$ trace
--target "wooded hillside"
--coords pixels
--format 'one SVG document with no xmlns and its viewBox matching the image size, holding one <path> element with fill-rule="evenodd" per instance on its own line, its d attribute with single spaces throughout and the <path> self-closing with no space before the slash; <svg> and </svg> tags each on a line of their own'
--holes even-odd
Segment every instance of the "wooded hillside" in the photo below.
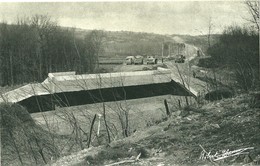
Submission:
<svg viewBox="0 0 260 166">
<path fill-rule="evenodd" d="M 41 81 L 46 78 L 49 72 L 74 71 L 81 73 L 89 72 L 93 72 L 98 60 L 98 55 L 101 50 L 102 31 L 92 31 L 84 35 L 83 38 L 79 38 L 75 37 L 75 30 L 71 29 L 65 29 L 58 26 L 57 23 L 46 16 L 37 15 L 29 19 L 19 20 L 18 19 L 17 24 L 9 25 L 3 21 L 0 25 L 0 82 L 2 86 L 18 84 L 35 81 Z"/>
</svg>

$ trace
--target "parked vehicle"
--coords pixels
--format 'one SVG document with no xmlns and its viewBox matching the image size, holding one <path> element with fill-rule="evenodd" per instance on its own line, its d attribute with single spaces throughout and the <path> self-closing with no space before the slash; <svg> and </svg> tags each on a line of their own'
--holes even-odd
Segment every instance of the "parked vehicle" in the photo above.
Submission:
<svg viewBox="0 0 260 166">
<path fill-rule="evenodd" d="M 135 57 L 133 56 L 127 56 L 126 59 L 126 65 L 130 65 L 135 63 L 134 62 Z"/>
<path fill-rule="evenodd" d="M 175 61 L 175 63 L 184 63 L 186 58 L 184 55 L 177 55 Z"/>
<path fill-rule="evenodd" d="M 134 60 L 134 64 L 143 64 L 143 56 L 139 55 L 138 55 L 136 56 L 135 56 Z"/>
<path fill-rule="evenodd" d="M 147 59 L 147 64 L 157 64 L 158 60 L 158 59 L 153 56 L 148 56 Z"/>
</svg>

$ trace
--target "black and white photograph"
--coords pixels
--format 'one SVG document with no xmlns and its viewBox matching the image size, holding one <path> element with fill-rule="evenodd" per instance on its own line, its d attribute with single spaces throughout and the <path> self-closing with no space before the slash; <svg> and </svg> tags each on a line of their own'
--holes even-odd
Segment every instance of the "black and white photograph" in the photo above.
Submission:
<svg viewBox="0 0 260 166">
<path fill-rule="evenodd" d="M 215 166 L 228 165 L 249 166 L 260 165 L 260 106 L 259 1 L 253 0 L 194 0 L 97 0 L 83 1 L 61 0 L 37 1 L 29 0 L 14 1 L 0 0 L 0 111 L 1 137 L 0 161 L 2 166 L 124 166 L 189 166 L 204 165 Z"/>
</svg>

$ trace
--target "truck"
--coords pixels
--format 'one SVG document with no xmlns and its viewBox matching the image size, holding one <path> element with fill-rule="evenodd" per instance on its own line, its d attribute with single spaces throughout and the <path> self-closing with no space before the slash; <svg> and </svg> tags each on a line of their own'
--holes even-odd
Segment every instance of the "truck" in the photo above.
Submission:
<svg viewBox="0 0 260 166">
<path fill-rule="evenodd" d="M 134 58 L 134 64 L 143 64 L 143 56 L 139 55 L 136 55 Z"/>
<path fill-rule="evenodd" d="M 147 64 L 157 64 L 158 60 L 158 59 L 153 56 L 148 56 L 147 59 Z"/>
<path fill-rule="evenodd" d="M 185 56 L 180 54 L 181 55 L 177 55 L 175 59 L 175 63 L 184 63 L 186 58 Z"/>
<path fill-rule="evenodd" d="M 126 63 L 126 65 L 132 65 L 134 62 L 134 56 L 127 56 L 125 61 Z"/>
</svg>

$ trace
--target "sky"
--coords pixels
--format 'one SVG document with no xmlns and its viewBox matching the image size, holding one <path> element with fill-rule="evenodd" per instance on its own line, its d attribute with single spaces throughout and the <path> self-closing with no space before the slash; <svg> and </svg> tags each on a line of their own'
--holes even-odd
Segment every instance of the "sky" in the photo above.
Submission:
<svg viewBox="0 0 260 166">
<path fill-rule="evenodd" d="M 207 34 L 209 23 L 213 24 L 212 33 L 221 33 L 226 26 L 233 25 L 240 25 L 245 26 L 248 22 L 244 19 L 249 17 L 248 11 L 243 1 L 178 1 L 114 1 L 102 2 L 98 1 L 86 2 L 22 2 L 0 2 L 0 21 L 4 20 L 9 23 L 16 23 L 17 18 L 30 17 L 37 14 L 50 16 L 52 19 L 57 21 L 60 26 L 73 27 L 85 29 L 98 29 L 110 31 L 125 31 L 144 32 L 162 34 L 183 34 L 196 35 Z"/>
</svg>

